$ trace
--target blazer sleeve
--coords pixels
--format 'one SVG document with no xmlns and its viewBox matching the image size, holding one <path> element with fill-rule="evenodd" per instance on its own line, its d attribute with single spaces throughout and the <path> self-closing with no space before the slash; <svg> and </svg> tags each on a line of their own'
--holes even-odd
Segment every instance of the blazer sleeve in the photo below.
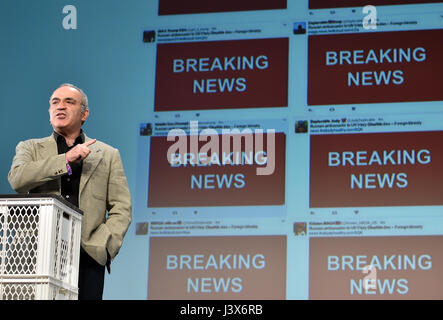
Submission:
<svg viewBox="0 0 443 320">
<path fill-rule="evenodd" d="M 65 154 L 50 155 L 46 158 L 42 159 L 37 159 L 35 145 L 31 140 L 20 142 L 16 147 L 16 153 L 13 159 L 11 167 L 8 176 L 8 180 L 12 188 L 19 193 L 27 193 L 32 189 L 49 181 L 56 179 L 60 176 L 67 173 Z"/>
<path fill-rule="evenodd" d="M 112 156 L 108 187 L 108 193 L 107 204 L 108 217 L 105 224 L 111 235 L 107 243 L 107 250 L 112 260 L 116 256 L 122 244 L 123 238 L 130 225 L 132 218 L 131 198 L 129 189 L 122 162 L 119 151 L 116 148 Z"/>
</svg>

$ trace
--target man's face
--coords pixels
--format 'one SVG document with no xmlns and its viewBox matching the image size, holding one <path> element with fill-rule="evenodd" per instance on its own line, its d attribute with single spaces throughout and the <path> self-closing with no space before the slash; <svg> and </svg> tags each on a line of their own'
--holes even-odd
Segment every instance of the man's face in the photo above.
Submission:
<svg viewBox="0 0 443 320">
<path fill-rule="evenodd" d="M 82 111 L 81 100 L 82 96 L 80 92 L 74 88 L 66 86 L 63 86 L 54 91 L 49 102 L 50 108 L 49 106 L 50 121 L 52 126 L 56 132 L 69 133 L 80 130 L 82 123 L 87 119 L 89 114 L 88 110 Z"/>
</svg>

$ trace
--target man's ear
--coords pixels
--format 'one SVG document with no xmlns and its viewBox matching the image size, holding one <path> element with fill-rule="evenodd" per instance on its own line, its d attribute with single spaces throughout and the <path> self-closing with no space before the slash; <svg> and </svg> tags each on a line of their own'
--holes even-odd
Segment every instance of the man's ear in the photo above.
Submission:
<svg viewBox="0 0 443 320">
<path fill-rule="evenodd" d="M 89 109 L 85 109 L 87 110 L 82 111 L 82 116 L 81 121 L 82 119 L 82 126 L 83 124 L 87 119 L 89 116 Z"/>
</svg>

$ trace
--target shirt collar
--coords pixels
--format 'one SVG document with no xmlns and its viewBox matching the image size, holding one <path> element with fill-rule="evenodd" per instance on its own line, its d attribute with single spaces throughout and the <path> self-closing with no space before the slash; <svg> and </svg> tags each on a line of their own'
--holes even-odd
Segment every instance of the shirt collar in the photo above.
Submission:
<svg viewBox="0 0 443 320">
<path fill-rule="evenodd" d="M 78 143 L 76 142 L 80 143 L 84 143 L 85 141 L 85 136 L 83 131 L 81 128 L 80 135 L 76 138 L 75 142 Z M 54 131 L 53 133 L 55 141 L 58 142 L 59 137 L 64 137 L 58 134 L 58 133 Z M 77 140 L 80 139 L 79 141 Z"/>
</svg>

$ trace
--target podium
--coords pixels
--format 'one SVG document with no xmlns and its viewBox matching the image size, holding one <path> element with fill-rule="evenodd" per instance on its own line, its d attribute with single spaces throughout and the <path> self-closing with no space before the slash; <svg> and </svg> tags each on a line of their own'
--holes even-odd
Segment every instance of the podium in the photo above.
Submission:
<svg viewBox="0 0 443 320">
<path fill-rule="evenodd" d="M 0 300 L 76 300 L 78 296 L 78 278 L 81 232 L 82 211 L 58 195 L 48 194 L 28 194 L 24 195 L 0 195 Z"/>
</svg>

